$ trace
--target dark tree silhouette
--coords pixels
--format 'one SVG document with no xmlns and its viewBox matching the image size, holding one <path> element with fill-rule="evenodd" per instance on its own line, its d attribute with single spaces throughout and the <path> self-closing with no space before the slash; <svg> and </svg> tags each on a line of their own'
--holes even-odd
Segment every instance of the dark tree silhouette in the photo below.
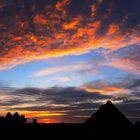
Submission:
<svg viewBox="0 0 140 140">
<path fill-rule="evenodd" d="M 12 126 L 13 121 L 13 117 L 11 113 L 9 112 L 8 112 L 5 119 L 5 125 L 8 127 Z"/>
<path fill-rule="evenodd" d="M 13 122 L 15 125 L 19 125 L 20 123 L 20 114 L 19 116 L 18 112 L 17 112 L 13 114 Z"/>
<path fill-rule="evenodd" d="M 17 112 L 13 114 L 13 118 L 19 120 L 20 120 L 20 114 L 19 116 L 18 112 Z"/>
<path fill-rule="evenodd" d="M 24 115 L 19 115 L 18 112 L 17 112 L 12 115 L 9 111 L 6 115 L 6 117 L 2 117 L 4 116 L 0 117 L 0 128 L 10 128 L 19 127 L 23 127 L 27 120 Z"/>
<path fill-rule="evenodd" d="M 0 127 L 3 127 L 5 123 L 5 118 L 2 116 L 0 116 Z"/>
<path fill-rule="evenodd" d="M 6 116 L 6 121 L 11 121 L 13 116 L 12 115 L 9 111 Z"/>
<path fill-rule="evenodd" d="M 25 115 L 21 115 L 20 118 L 20 120 L 21 124 L 25 124 L 27 120 L 25 117 Z"/>
</svg>

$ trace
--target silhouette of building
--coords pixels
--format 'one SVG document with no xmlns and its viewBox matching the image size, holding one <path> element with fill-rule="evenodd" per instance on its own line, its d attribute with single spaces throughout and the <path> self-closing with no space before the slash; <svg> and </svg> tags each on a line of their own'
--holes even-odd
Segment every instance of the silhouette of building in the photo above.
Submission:
<svg viewBox="0 0 140 140">
<path fill-rule="evenodd" d="M 37 119 L 33 119 L 32 122 L 33 124 L 37 124 Z"/>
<path fill-rule="evenodd" d="M 111 101 L 107 101 L 107 103 L 106 104 L 101 106 L 99 110 L 97 110 L 97 112 L 90 117 L 85 123 L 86 125 L 91 126 L 98 127 L 102 129 L 109 128 L 128 128 L 132 126 L 131 122 L 123 115 L 115 105 L 113 105 Z"/>
</svg>

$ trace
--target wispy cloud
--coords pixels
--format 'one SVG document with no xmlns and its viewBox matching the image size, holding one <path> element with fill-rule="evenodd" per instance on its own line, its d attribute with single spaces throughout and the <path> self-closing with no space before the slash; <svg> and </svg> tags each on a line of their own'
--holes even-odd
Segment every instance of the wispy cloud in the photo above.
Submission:
<svg viewBox="0 0 140 140">
<path fill-rule="evenodd" d="M 122 49 L 123 48 L 116 50 L 118 51 L 111 52 L 107 50 L 103 52 L 102 56 L 103 58 L 99 60 L 95 59 L 91 59 L 87 61 L 79 61 L 69 64 L 60 65 L 53 67 L 46 68 L 33 73 L 33 76 L 36 77 L 42 77 L 57 74 L 69 72 L 77 72 L 83 74 L 97 74 L 100 72 L 100 68 L 105 67 L 111 67 L 119 69 L 125 71 L 129 73 L 133 73 L 140 74 L 140 66 L 139 68 L 140 62 L 140 58 L 139 54 L 140 50 L 140 46 L 138 45 L 131 45 L 133 46 L 129 46 Z"/>
<path fill-rule="evenodd" d="M 97 70 L 92 68 L 95 67 L 91 64 L 83 61 L 83 62 L 81 61 L 79 62 L 78 62 L 68 65 L 51 67 L 43 69 L 39 71 L 33 73 L 33 76 L 36 77 L 42 77 L 50 75 L 58 74 L 67 72 L 77 72 L 81 73 L 79 72 L 83 73 L 81 72 L 85 73 L 84 72 L 86 73 L 88 70 L 93 73 L 98 73 L 95 71 Z"/>
<path fill-rule="evenodd" d="M 108 100 L 112 100 L 112 102 L 116 104 L 120 109 L 128 115 L 134 116 L 133 119 L 138 116 L 140 104 L 139 105 L 140 97 L 139 89 L 140 87 L 140 81 L 138 76 L 129 75 L 122 78 L 117 82 L 111 83 L 105 80 L 99 81 L 93 81 L 82 85 L 78 87 L 66 87 L 38 88 L 34 88 L 12 89 L 11 91 L 8 89 L 4 91 L 0 90 L 0 108 L 1 114 L 5 114 L 8 111 L 14 112 L 17 111 L 25 115 L 30 118 L 38 118 L 39 122 L 43 122 L 45 118 L 46 119 L 55 120 L 56 122 L 60 122 L 65 120 L 67 122 L 81 122 L 87 119 L 83 116 L 90 116 L 98 107 L 100 105 L 104 103 Z M 81 116 L 79 120 L 75 119 L 74 115 L 75 116 Z"/>
<path fill-rule="evenodd" d="M 81 109 L 85 109 L 86 114 L 89 115 L 90 110 L 86 110 L 90 107 L 90 108 L 97 107 L 96 99 L 97 100 L 104 99 L 108 100 L 107 99 L 111 98 L 110 96 L 106 95 L 102 95 L 98 93 L 91 94 L 83 90 L 78 89 L 75 87 L 61 88 L 63 87 L 55 87 L 46 89 L 33 88 L 15 89 L 15 90 L 11 92 L 6 92 L 5 90 L 5 95 L 0 92 L 2 100 L 0 102 L 1 114 L 5 114 L 8 110 L 12 112 L 17 111 L 21 113 L 21 114 L 25 114 L 28 118 L 39 118 L 41 123 L 42 121 L 41 119 L 47 118 L 49 117 L 51 119 L 55 118 L 58 122 L 59 117 L 63 117 L 63 116 L 67 117 L 63 120 L 62 118 L 61 121 L 67 120 L 65 119 L 68 118 L 72 118 L 76 115 L 79 115 L 79 113 L 84 111 L 84 110 L 78 110 Z M 71 121 L 71 119 L 68 120 Z"/>
<path fill-rule="evenodd" d="M 127 71 L 131 71 L 129 72 L 140 74 L 140 66 L 139 68 L 140 62 L 140 45 L 135 45 L 127 47 L 126 47 L 122 49 L 119 49 L 121 50 L 114 53 L 110 55 L 112 56 L 109 58 L 108 59 L 103 65 L 110 66 L 120 69 Z"/>
<path fill-rule="evenodd" d="M 69 82 L 71 79 L 68 77 L 56 77 L 56 81 L 57 80 L 60 82 Z"/>
</svg>

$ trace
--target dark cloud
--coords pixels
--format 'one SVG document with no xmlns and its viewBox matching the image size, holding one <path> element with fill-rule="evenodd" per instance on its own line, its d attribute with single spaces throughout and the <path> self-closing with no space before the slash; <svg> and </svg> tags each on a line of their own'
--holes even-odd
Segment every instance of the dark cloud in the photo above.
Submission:
<svg viewBox="0 0 140 140">
<path fill-rule="evenodd" d="M 55 112 L 65 112 L 66 116 L 70 118 L 70 117 L 73 118 L 78 115 L 83 116 L 90 116 L 100 104 L 101 104 L 99 100 L 106 100 L 111 99 L 111 96 L 107 95 L 100 95 L 102 94 L 96 92 L 91 94 L 83 90 L 78 89 L 74 87 L 65 88 L 59 87 L 52 87 L 54 88 L 44 89 L 30 88 L 20 89 L 10 92 L 4 93 L 6 94 L 1 94 L 1 98 L 3 98 L 3 101 L 0 101 L 1 110 L 2 109 L 12 111 L 21 111 L 40 112 L 44 111 Z M 35 117 L 37 116 L 32 116 Z"/>
<path fill-rule="evenodd" d="M 127 89 L 129 89 L 133 91 L 131 92 L 135 91 L 133 92 L 137 93 L 139 92 L 139 89 L 138 89 L 140 86 L 140 76 L 137 74 L 129 74 L 131 75 L 127 75 L 121 78 L 120 78 L 118 82 L 116 82 L 116 85 L 123 87 Z"/>
<path fill-rule="evenodd" d="M 116 88 L 120 89 L 118 88 L 122 88 L 130 90 L 133 92 L 133 91 L 138 92 L 139 92 L 139 89 L 138 89 L 140 86 L 140 76 L 137 74 L 130 74 L 122 77 L 118 77 L 118 79 L 116 81 L 112 82 L 110 82 L 109 78 L 107 81 L 106 79 L 94 81 L 87 83 L 86 83 L 82 86 L 86 88 L 84 89 L 88 88 L 99 89 L 103 90 L 107 88 L 108 87 L 116 87 L 115 91 L 116 90 L 118 89 Z"/>
<path fill-rule="evenodd" d="M 135 88 L 139 87 L 140 89 L 140 79 L 135 79 L 129 86 L 129 88 Z"/>
<path fill-rule="evenodd" d="M 50 104 L 58 104 L 58 106 L 62 104 L 71 105 L 86 104 L 90 102 L 96 102 L 96 100 L 105 99 L 109 99 L 112 97 L 108 95 L 103 95 L 99 93 L 96 92 L 92 94 L 87 92 L 83 90 L 79 90 L 79 89 L 72 87 L 68 88 L 52 87 L 54 88 L 47 89 L 43 89 L 27 88 L 19 90 L 14 91 L 11 95 L 14 95 L 16 97 L 21 97 L 21 100 L 24 100 L 25 97 L 29 98 L 29 103 L 31 98 L 35 99 L 36 100 L 32 102 L 44 102 L 42 103 L 50 101 Z"/>
<path fill-rule="evenodd" d="M 127 117 L 133 122 L 136 123 L 134 122 L 139 121 L 140 117 L 139 119 L 140 113 L 140 102 L 138 101 L 128 101 L 127 103 L 127 101 L 123 104 L 117 104 L 117 106 L 126 116 Z"/>
<path fill-rule="evenodd" d="M 120 96 L 112 95 L 108 95 L 97 92 L 92 92 L 92 93 L 80 88 L 74 87 L 63 88 L 61 87 L 54 87 L 46 89 L 32 88 L 16 89 L 10 92 L 9 91 L 4 93 L 1 92 L 1 96 L 2 100 L 0 102 L 0 108 L 3 110 L 8 111 L 18 111 L 25 112 L 23 111 L 36 112 L 41 113 L 42 111 L 49 112 L 65 113 L 65 116 L 58 116 L 58 120 L 62 121 L 64 119 L 69 122 L 70 122 L 70 120 L 74 122 L 82 122 L 96 111 L 100 105 L 104 103 L 108 100 L 112 100 L 118 107 L 124 113 L 129 117 L 131 116 L 131 120 L 136 120 L 140 110 L 138 109 L 140 108 L 139 101 L 140 100 L 136 94 Z M 35 115 L 31 117 L 35 117 L 39 119 L 45 119 L 45 117 L 41 116 L 40 117 Z M 52 115 L 53 116 L 51 117 L 56 119 L 56 117 Z M 93 81 L 92 84 L 93 86 Z M 79 117 L 79 121 L 78 120 Z"/>
</svg>

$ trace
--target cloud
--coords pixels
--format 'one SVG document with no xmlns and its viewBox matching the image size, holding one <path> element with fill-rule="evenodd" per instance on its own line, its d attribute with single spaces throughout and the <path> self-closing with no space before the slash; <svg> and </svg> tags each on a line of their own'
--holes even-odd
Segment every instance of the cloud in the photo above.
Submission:
<svg viewBox="0 0 140 140">
<path fill-rule="evenodd" d="M 10 81 L 4 80 L 0 80 L 0 90 L 5 91 L 3 90 L 8 90 L 8 89 L 12 90 L 11 83 Z"/>
<path fill-rule="evenodd" d="M 118 26 L 116 25 L 111 24 L 109 27 L 108 34 L 108 35 L 112 35 L 116 33 L 118 30 Z"/>
<path fill-rule="evenodd" d="M 116 96 L 120 94 L 125 94 L 123 93 L 129 94 L 130 92 L 127 88 L 123 88 L 125 87 L 119 85 L 119 84 L 114 83 L 110 84 L 109 82 L 102 80 L 103 81 L 98 80 L 100 81 L 95 81 L 87 83 L 85 83 L 85 84 L 81 86 L 81 90 L 82 89 L 86 91 L 91 93 L 98 92 L 101 94 L 105 95 L 109 95 Z"/>
<path fill-rule="evenodd" d="M 69 72 L 76 71 L 80 73 L 87 73 L 88 70 L 93 73 L 96 73 L 96 70 L 90 70 L 95 66 L 91 65 L 93 64 L 82 62 L 83 61 L 75 63 L 69 65 L 59 66 L 52 67 L 44 69 L 38 71 L 33 73 L 33 76 L 36 77 L 42 77 L 50 75 L 52 75 L 60 73 Z"/>
<path fill-rule="evenodd" d="M 16 1 L 14 4 L 11 0 L 7 2 L 3 1 L 0 3 L 1 7 L 5 6 L 0 11 L 1 19 L 0 30 L 1 34 L 0 41 L 0 69 L 9 69 L 14 67 L 18 65 L 24 64 L 29 62 L 54 57 L 58 57 L 70 55 L 78 55 L 86 53 L 99 48 L 109 49 L 110 51 L 114 51 L 125 47 L 130 45 L 139 44 L 140 40 L 139 35 L 139 15 L 137 14 L 139 9 L 139 0 L 132 4 L 129 0 L 126 5 L 119 1 L 96 1 L 83 1 L 77 5 L 77 2 L 73 0 L 72 1 L 66 0 L 51 2 L 47 1 L 43 1 L 40 3 L 37 1 L 32 1 L 28 2 L 24 0 L 22 2 Z M 108 18 L 104 17 L 109 14 Z M 20 9 L 17 13 L 16 9 Z M 115 9 L 120 9 L 119 12 Z M 102 10 L 104 6 L 105 10 Z M 123 11 L 125 8 L 125 14 Z M 5 14 L 7 15 L 5 19 Z"/>
<path fill-rule="evenodd" d="M 110 95 L 110 94 L 113 95 L 111 94 L 124 93 L 129 91 L 127 90 L 126 89 L 113 86 L 108 86 L 103 89 L 99 89 L 91 87 L 83 87 L 83 89 L 87 91 L 92 93 L 93 92 L 101 92 L 99 93 Z"/>
<path fill-rule="evenodd" d="M 133 81 L 130 85 L 129 83 L 129 88 L 135 88 L 139 87 L 140 89 L 140 79 L 135 79 L 135 81 Z"/>
<path fill-rule="evenodd" d="M 132 90 L 135 95 L 136 93 L 138 97 L 139 95 L 140 81 L 140 76 L 138 75 L 131 74 L 126 76 L 122 79 L 120 79 L 124 82 L 121 82 L 118 84 L 128 89 Z"/>
<path fill-rule="evenodd" d="M 140 110 L 139 109 L 140 94 L 139 91 L 139 77 L 135 75 L 127 75 L 127 76 L 119 79 L 118 81 L 111 83 L 105 80 L 86 83 L 78 87 L 66 87 L 38 88 L 32 88 L 32 87 L 17 89 L 12 88 L 12 90 L 7 89 L 5 90 L 0 90 L 0 108 L 1 114 L 5 114 L 8 111 L 13 112 L 17 111 L 21 113 L 21 114 L 25 114 L 28 118 L 35 118 L 39 119 L 39 122 L 43 122 L 48 119 L 51 121 L 58 122 L 66 121 L 67 122 L 84 122 L 87 115 L 87 118 L 95 112 L 100 105 L 104 103 L 108 100 L 112 100 L 112 102 L 116 104 L 123 113 L 130 117 L 131 115 L 131 120 L 136 120 Z"/>
<path fill-rule="evenodd" d="M 123 111 L 123 112 L 129 120 L 130 120 L 134 123 L 139 121 L 139 109 L 140 105 L 139 101 L 131 101 L 127 102 L 127 100 L 125 104 L 117 104 L 117 107 L 121 110 L 119 111 Z"/>
<path fill-rule="evenodd" d="M 89 108 L 91 108 L 94 110 L 95 106 L 96 108 L 100 102 L 96 104 L 96 101 L 101 100 L 107 100 L 111 98 L 111 96 L 107 95 L 100 95 L 102 94 L 96 92 L 93 94 L 91 94 L 83 90 L 78 89 L 75 87 L 64 88 L 60 87 L 54 87 L 52 88 L 45 89 L 33 88 L 15 89 L 14 91 L 10 92 L 4 92 L 4 95 L 1 91 L 0 93 L 3 100 L 0 101 L 1 114 L 3 114 L 9 111 L 13 112 L 17 111 L 21 113 L 26 115 L 29 118 L 40 118 L 40 120 L 46 118 L 53 118 L 57 119 L 57 118 L 65 116 L 67 119 L 67 117 L 72 118 L 76 115 L 80 115 L 80 111 L 83 114 L 84 111 L 88 113 L 88 116 L 90 112 Z M 83 109 L 85 110 L 80 110 Z"/>
<path fill-rule="evenodd" d="M 106 65 L 109 66 L 110 66 L 120 69 L 127 71 L 131 71 L 131 72 L 140 74 L 139 63 L 139 62 L 134 60 L 134 62 L 132 59 L 126 58 L 127 59 L 123 58 L 117 58 L 115 59 L 111 62 Z"/>
<path fill-rule="evenodd" d="M 56 77 L 56 81 L 57 80 L 61 82 L 69 82 L 70 80 L 70 78 L 68 77 Z"/>
<path fill-rule="evenodd" d="M 33 75 L 35 77 L 42 77 L 50 75 L 58 74 L 68 72 L 77 72 L 83 74 L 95 74 L 99 73 L 100 68 L 107 67 L 111 67 L 119 69 L 124 71 L 128 73 L 139 74 L 140 74 L 140 66 L 139 68 L 140 62 L 140 55 L 139 57 L 140 51 L 140 45 L 131 45 L 126 47 L 125 47 L 112 52 L 111 52 L 107 50 L 103 50 L 103 54 L 101 54 L 103 58 L 100 58 L 100 60 L 94 59 L 93 59 L 86 61 L 80 61 L 67 65 L 68 64 L 53 67 L 47 68 L 34 72 Z M 98 50 L 97 51 L 98 53 Z"/>
<path fill-rule="evenodd" d="M 63 11 L 64 8 L 70 4 L 70 0 L 61 0 L 63 1 L 58 1 L 55 6 L 57 10 Z"/>
<path fill-rule="evenodd" d="M 74 21 L 68 23 L 64 23 L 63 26 L 64 29 L 66 30 L 70 30 L 75 29 L 78 24 L 79 24 L 80 20 L 81 19 L 76 18 L 75 20 L 74 18 Z"/>
<path fill-rule="evenodd" d="M 82 72 L 86 73 L 90 73 L 94 70 L 96 73 L 98 70 L 98 73 L 100 69 L 104 67 L 110 67 L 117 68 L 117 69 L 125 71 L 126 73 L 130 73 L 139 75 L 140 73 L 140 66 L 139 68 L 140 62 L 140 45 L 129 45 L 131 46 L 124 47 L 112 52 L 111 50 L 111 52 L 107 50 L 102 50 L 104 51 L 97 50 L 97 53 L 100 53 L 100 59 L 98 60 L 92 58 L 92 59 L 82 64 L 85 65 L 81 71 Z M 90 65 L 90 67 L 85 66 L 87 65 Z M 84 68 L 87 67 L 87 69 Z"/>
<path fill-rule="evenodd" d="M 33 76 L 37 77 L 41 77 L 51 75 L 58 73 L 61 73 L 66 72 L 71 70 L 75 70 L 79 69 L 79 67 L 71 65 L 72 66 L 68 66 L 58 67 L 48 68 L 38 71 L 34 73 L 33 72 Z"/>
<path fill-rule="evenodd" d="M 108 59 L 111 59 L 107 61 L 104 65 L 109 66 L 110 66 L 121 69 L 126 71 L 130 71 L 134 73 L 140 74 L 140 66 L 139 68 L 140 62 L 140 46 L 138 45 L 134 45 L 136 46 L 131 46 L 124 48 L 119 51 L 112 54 L 113 55 L 115 56 L 111 56 L 113 57 Z"/>
<path fill-rule="evenodd" d="M 140 95 L 139 94 L 140 82 L 139 78 L 140 79 L 139 75 L 138 75 L 130 74 L 132 75 L 127 75 L 121 78 L 119 78 L 115 81 L 114 82 L 110 82 L 108 78 L 108 80 L 104 79 L 105 80 L 99 80 L 86 83 L 85 83 L 79 87 L 81 89 L 86 91 L 90 93 L 99 92 L 101 94 L 106 95 L 110 95 L 114 98 L 116 98 L 114 99 L 122 97 L 125 98 L 127 100 L 139 100 Z"/>
<path fill-rule="evenodd" d="M 96 11 L 96 7 L 93 3 L 91 6 L 91 17 L 94 17 Z"/>
</svg>

